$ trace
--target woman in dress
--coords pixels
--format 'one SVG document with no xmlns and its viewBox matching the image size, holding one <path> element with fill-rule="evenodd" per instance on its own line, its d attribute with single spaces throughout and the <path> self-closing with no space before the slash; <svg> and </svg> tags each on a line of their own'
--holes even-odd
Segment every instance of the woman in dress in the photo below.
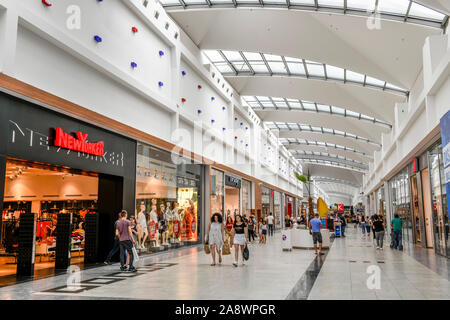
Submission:
<svg viewBox="0 0 450 320">
<path fill-rule="evenodd" d="M 209 225 L 207 230 L 206 239 L 210 247 L 211 254 L 212 258 L 212 262 L 211 266 L 215 266 L 216 250 L 219 257 L 219 265 L 222 261 L 221 249 L 224 243 L 225 235 L 225 230 L 222 217 L 219 213 L 215 213 L 212 217 Z"/>
<path fill-rule="evenodd" d="M 236 268 L 238 266 L 239 254 L 239 247 L 241 250 L 243 261 L 243 265 L 247 264 L 246 263 L 244 257 L 243 259 L 243 255 L 245 247 L 248 242 L 248 229 L 241 215 L 237 214 L 235 220 L 235 222 L 233 228 L 233 240 L 235 255 L 235 260 L 233 264 Z"/>
</svg>

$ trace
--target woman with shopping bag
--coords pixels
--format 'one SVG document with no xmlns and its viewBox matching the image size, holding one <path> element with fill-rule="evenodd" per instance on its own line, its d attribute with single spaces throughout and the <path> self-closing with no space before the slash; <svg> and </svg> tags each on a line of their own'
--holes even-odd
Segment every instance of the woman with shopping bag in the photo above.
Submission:
<svg viewBox="0 0 450 320">
<path fill-rule="evenodd" d="M 215 266 L 216 264 L 215 258 L 217 253 L 219 257 L 219 265 L 222 261 L 221 251 L 223 244 L 224 246 L 225 232 L 222 216 L 218 213 L 214 213 L 212 217 L 209 225 L 207 230 L 206 239 L 206 243 L 208 243 L 210 248 L 212 258 L 212 262 L 211 266 Z"/>
<path fill-rule="evenodd" d="M 248 229 L 246 224 L 241 215 L 236 215 L 235 222 L 233 228 L 233 240 L 235 255 L 235 260 L 233 264 L 236 268 L 238 266 L 239 254 L 239 250 L 240 248 L 242 254 L 243 260 L 243 265 L 246 265 L 246 260 L 244 254 L 245 249 L 248 243 Z"/>
</svg>

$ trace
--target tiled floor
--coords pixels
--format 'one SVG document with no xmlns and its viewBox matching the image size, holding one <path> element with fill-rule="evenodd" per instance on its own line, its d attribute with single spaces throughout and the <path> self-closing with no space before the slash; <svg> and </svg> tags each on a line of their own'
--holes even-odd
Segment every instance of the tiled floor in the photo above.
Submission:
<svg viewBox="0 0 450 320">
<path fill-rule="evenodd" d="M 356 230 L 350 227 L 346 238 L 336 239 L 330 252 L 309 295 L 309 299 L 419 299 L 450 299 L 450 284 L 448 274 L 444 272 L 444 262 L 432 252 L 432 256 L 428 254 L 428 250 L 411 247 L 407 253 L 390 249 L 387 242 L 383 251 L 375 249 L 372 236 L 368 237 L 361 234 L 360 230 Z M 376 286 L 375 275 L 371 269 L 379 267 L 379 287 Z M 439 273 L 433 271 L 431 267 L 437 264 L 430 261 L 441 261 Z M 425 261 L 424 256 L 427 256 L 428 265 Z M 373 287 L 369 288 L 367 280 Z"/>
<path fill-rule="evenodd" d="M 281 250 L 281 236 L 277 233 L 266 245 L 250 244 L 250 260 L 247 266 L 232 267 L 232 256 L 226 256 L 222 265 L 210 266 L 210 257 L 203 252 L 201 247 L 149 256 L 138 262 L 138 274 L 119 273 L 118 264 L 92 269 L 84 270 L 68 284 L 68 274 L 6 287 L 0 289 L 0 299 L 150 299 L 228 299 L 232 300 L 285 299 L 450 299 L 450 284 L 445 260 L 434 259 L 427 251 L 423 252 L 412 249 L 407 252 L 394 251 L 387 247 L 382 251 L 376 251 L 371 239 L 364 238 L 355 230 L 350 227 L 346 238 L 339 238 L 335 240 L 329 252 L 324 256 L 317 258 L 312 250 L 295 250 L 285 252 Z M 367 268 L 374 265 L 380 267 L 380 289 L 368 289 L 367 282 L 369 276 Z"/>
</svg>

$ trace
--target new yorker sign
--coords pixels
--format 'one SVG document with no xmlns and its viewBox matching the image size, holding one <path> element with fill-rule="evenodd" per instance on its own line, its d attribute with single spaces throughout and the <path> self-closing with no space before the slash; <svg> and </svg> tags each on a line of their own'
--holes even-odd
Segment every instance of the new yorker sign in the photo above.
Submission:
<svg viewBox="0 0 450 320">
<path fill-rule="evenodd" d="M 0 92 L 0 155 L 19 159 L 66 166 L 77 169 L 120 176 L 135 177 L 136 155 L 136 142 L 102 129 L 71 118 Z"/>
</svg>

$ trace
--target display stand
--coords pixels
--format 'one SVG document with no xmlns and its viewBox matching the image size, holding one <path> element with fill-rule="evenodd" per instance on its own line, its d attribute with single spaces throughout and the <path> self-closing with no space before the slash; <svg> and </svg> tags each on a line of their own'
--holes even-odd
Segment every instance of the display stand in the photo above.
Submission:
<svg viewBox="0 0 450 320">
<path fill-rule="evenodd" d="M 17 268 L 17 276 L 31 276 L 34 274 L 35 252 L 36 221 L 36 215 L 33 213 L 28 213 L 26 214 L 22 214 L 20 218 L 19 231 L 18 247 Z"/>
</svg>

